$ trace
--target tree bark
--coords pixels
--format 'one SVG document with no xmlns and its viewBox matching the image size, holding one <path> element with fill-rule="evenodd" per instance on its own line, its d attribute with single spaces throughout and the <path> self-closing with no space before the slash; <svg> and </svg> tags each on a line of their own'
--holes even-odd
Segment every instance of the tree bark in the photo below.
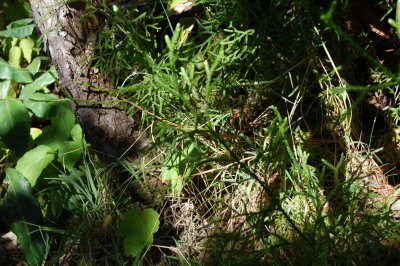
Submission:
<svg viewBox="0 0 400 266">
<path fill-rule="evenodd" d="M 130 156 L 136 156 L 138 151 L 146 145 L 146 140 L 140 136 L 138 118 L 138 113 L 131 117 L 117 105 L 118 100 L 106 91 L 113 86 L 100 80 L 90 66 L 96 39 L 96 33 L 100 26 L 98 18 L 91 16 L 84 21 L 80 19 L 85 10 L 85 5 L 82 1 L 70 0 L 30 0 L 32 12 L 35 22 L 43 36 L 45 47 L 58 71 L 60 82 L 72 101 L 72 107 L 81 126 L 85 133 L 85 137 L 102 159 L 108 161 L 112 158 L 119 158 L 125 155 Z"/>
</svg>

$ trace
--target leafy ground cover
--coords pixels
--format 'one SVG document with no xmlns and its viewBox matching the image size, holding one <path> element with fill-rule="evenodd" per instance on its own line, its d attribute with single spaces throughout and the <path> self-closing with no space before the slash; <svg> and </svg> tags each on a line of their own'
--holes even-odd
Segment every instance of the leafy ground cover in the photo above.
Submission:
<svg viewBox="0 0 400 266">
<path fill-rule="evenodd" d="M 400 261 L 399 238 L 399 159 L 400 155 L 398 47 L 399 12 L 395 1 L 335 1 L 325 4 L 314 1 L 291 1 L 198 0 L 194 1 L 119 1 L 113 2 L 87 1 L 88 10 L 105 20 L 103 28 L 99 33 L 93 67 L 116 85 L 111 93 L 127 103 L 128 112 L 142 111 L 142 127 L 151 145 L 142 158 L 121 160 L 118 165 L 102 166 L 83 139 L 81 132 L 55 84 L 55 71 L 48 65 L 34 62 L 43 62 L 40 40 L 29 33 L 18 36 L 14 29 L 30 29 L 31 20 L 14 21 L 23 17 L 10 16 L 2 26 L 1 108 L 14 111 L 16 115 L 5 116 L 3 110 L 0 128 L 2 144 L 2 174 L 1 217 L 17 235 L 26 261 L 34 265 L 43 259 L 49 264 L 110 265 L 141 264 L 206 265 L 289 264 L 358 264 L 365 263 L 394 264 Z M 21 199 L 15 191 L 22 193 L 32 212 L 21 211 L 12 214 L 10 210 Z M 25 133 L 16 141 L 9 132 Z M 5 1 L 2 8 L 5 12 L 9 2 Z"/>
</svg>

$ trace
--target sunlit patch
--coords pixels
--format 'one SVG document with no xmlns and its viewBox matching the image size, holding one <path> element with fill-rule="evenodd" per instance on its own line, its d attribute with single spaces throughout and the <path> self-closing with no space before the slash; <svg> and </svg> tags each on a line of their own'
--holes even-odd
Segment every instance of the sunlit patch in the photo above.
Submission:
<svg viewBox="0 0 400 266">
<path fill-rule="evenodd" d="M 171 4 L 170 9 L 171 16 L 172 15 L 178 15 L 184 12 L 191 10 L 192 6 L 193 6 L 193 2 L 185 0 L 181 1 L 176 1 L 176 2 Z"/>
</svg>

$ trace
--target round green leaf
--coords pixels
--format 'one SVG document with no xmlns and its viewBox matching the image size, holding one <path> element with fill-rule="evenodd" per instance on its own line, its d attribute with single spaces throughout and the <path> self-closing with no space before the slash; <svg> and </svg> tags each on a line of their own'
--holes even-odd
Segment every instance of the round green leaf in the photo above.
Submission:
<svg viewBox="0 0 400 266">
<path fill-rule="evenodd" d="M 167 155 L 166 159 L 164 160 L 164 164 L 162 168 L 161 178 L 162 182 L 166 183 L 170 183 L 173 191 L 179 194 L 182 190 L 186 180 L 190 175 L 193 169 L 192 162 L 193 162 L 202 155 L 200 151 L 197 147 L 195 143 L 191 143 L 185 146 L 183 150 L 179 151 L 172 149 L 170 151 Z"/>
<path fill-rule="evenodd" d="M 159 215 L 155 210 L 151 209 L 145 209 L 141 211 L 137 202 L 134 206 L 123 215 L 123 220 L 118 231 L 118 234 L 124 237 L 124 247 L 125 253 L 130 255 L 134 257 L 140 255 L 141 251 L 146 247 L 150 246 L 153 241 L 153 234 L 158 231 L 159 225 Z"/>
<path fill-rule="evenodd" d="M 3 142 L 19 156 L 23 154 L 28 147 L 30 128 L 30 118 L 29 113 L 27 109 L 19 100 L 13 99 L 6 99 L 4 100 L 0 100 L 0 136 Z"/>
</svg>

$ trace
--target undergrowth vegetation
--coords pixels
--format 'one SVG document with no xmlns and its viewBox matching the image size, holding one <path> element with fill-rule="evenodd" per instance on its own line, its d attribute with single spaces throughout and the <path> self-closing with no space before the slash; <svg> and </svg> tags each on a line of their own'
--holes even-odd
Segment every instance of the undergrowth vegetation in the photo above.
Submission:
<svg viewBox="0 0 400 266">
<path fill-rule="evenodd" d="M 371 1 L 334 1 L 327 5 L 318 1 L 210 0 L 182 1 L 87 1 L 88 9 L 105 20 L 91 65 L 116 85 L 111 93 L 126 103 L 128 113 L 141 112 L 142 130 L 149 140 L 150 146 L 140 159 L 122 159 L 119 165 L 102 166 L 80 136 L 64 141 L 81 141 L 79 157 L 67 164 L 62 159 L 47 163 L 59 169 L 41 177 L 45 182 L 32 190 L 48 222 L 43 230 L 50 233 L 45 242 L 46 260 L 51 264 L 66 262 L 81 265 L 170 264 L 174 265 L 325 264 L 359 264 L 366 263 L 393 264 L 400 262 L 400 242 L 399 164 L 400 160 L 399 47 L 400 10 L 393 0 Z M 135 237 L 126 223 L 128 218 L 140 239 L 140 227 L 151 235 L 156 231 L 153 242 L 127 252 L 127 239 Z M 18 170 L 18 158 L 4 147 L 1 163 Z M 61 158 L 60 147 L 50 147 L 54 158 Z M 3 40 L 3 57 L 7 48 L 7 42 Z M 176 9 L 186 2 L 185 9 Z"/>
</svg>

